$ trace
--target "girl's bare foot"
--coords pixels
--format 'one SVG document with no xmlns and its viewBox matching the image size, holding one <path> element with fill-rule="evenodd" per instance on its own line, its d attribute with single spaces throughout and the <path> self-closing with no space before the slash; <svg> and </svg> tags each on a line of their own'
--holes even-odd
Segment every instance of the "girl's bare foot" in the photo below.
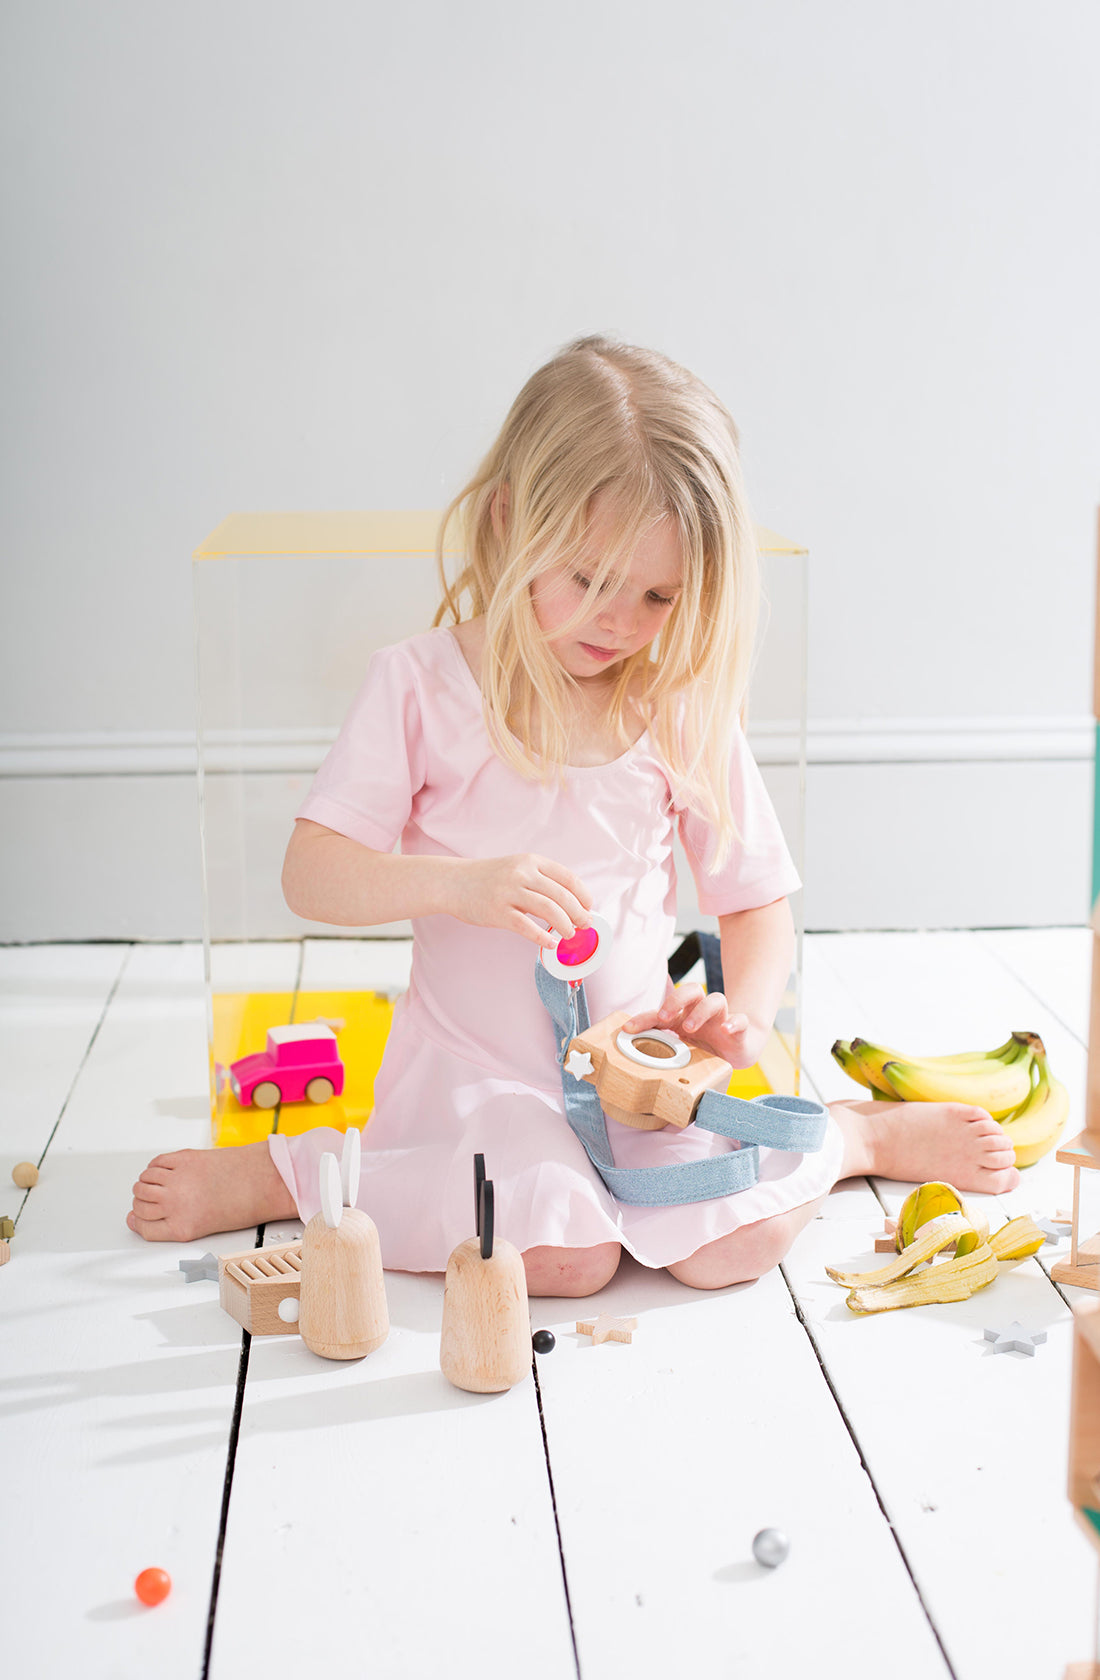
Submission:
<svg viewBox="0 0 1100 1680">
<path fill-rule="evenodd" d="M 216 1232 L 240 1230 L 267 1220 L 297 1217 L 295 1203 L 273 1163 L 266 1140 L 245 1146 L 179 1151 L 157 1156 L 144 1170 L 133 1187 L 133 1208 L 125 1218 L 130 1229 L 147 1240 L 187 1242 Z"/>
<path fill-rule="evenodd" d="M 904 1182 L 946 1181 L 961 1191 L 1000 1194 L 1014 1189 L 1021 1180 L 1005 1130 L 983 1109 L 959 1103 L 843 1102 L 829 1105 L 845 1136 L 845 1152 L 841 1177 L 869 1174 Z"/>
</svg>

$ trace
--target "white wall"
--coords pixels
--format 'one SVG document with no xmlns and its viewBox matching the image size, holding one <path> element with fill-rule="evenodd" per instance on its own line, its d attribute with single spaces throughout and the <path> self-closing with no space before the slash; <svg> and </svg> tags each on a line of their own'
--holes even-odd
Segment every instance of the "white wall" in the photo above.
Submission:
<svg viewBox="0 0 1100 1680">
<path fill-rule="evenodd" d="M 469 0 L 391 7 L 353 2 L 7 0 L 0 98 L 10 249 L 2 270 L 5 410 L 0 785 L 7 938 L 194 930 L 180 821 L 187 791 L 165 786 L 192 715 L 188 553 L 225 512 L 244 507 L 437 507 L 477 458 L 525 375 L 568 336 L 605 328 L 676 355 L 714 384 L 738 419 L 757 516 L 812 548 L 809 924 L 1065 919 L 1084 912 L 1092 582 L 1100 453 L 1100 119 L 1095 88 L 1100 12 L 1087 0 L 1040 9 L 1016 0 L 772 0 L 766 5 L 713 0 L 560 0 L 554 8 Z M 119 814 L 110 742 L 152 753 Z M 962 720 L 979 720 L 990 752 L 959 757 Z"/>
</svg>

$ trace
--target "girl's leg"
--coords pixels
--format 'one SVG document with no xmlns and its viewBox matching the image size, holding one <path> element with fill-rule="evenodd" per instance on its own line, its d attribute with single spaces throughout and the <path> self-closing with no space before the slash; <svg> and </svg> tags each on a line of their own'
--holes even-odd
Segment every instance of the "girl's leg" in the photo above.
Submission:
<svg viewBox="0 0 1100 1680">
<path fill-rule="evenodd" d="M 616 1273 L 621 1256 L 619 1243 L 610 1242 L 581 1249 L 564 1249 L 549 1247 L 537 1247 L 525 1251 L 522 1256 L 526 1272 L 528 1296 L 584 1297 L 596 1293 L 608 1283 Z"/>
<path fill-rule="evenodd" d="M 959 1190 L 999 1195 L 1015 1188 L 1020 1180 L 1011 1143 L 1002 1126 L 983 1109 L 959 1103 L 902 1103 L 845 1100 L 828 1105 L 844 1136 L 845 1148 L 840 1178 L 869 1174 L 912 1184 L 942 1179 Z"/>
<path fill-rule="evenodd" d="M 941 1178 L 962 1191 L 1002 1194 L 1020 1183 L 1012 1147 L 1002 1127 L 982 1109 L 963 1104 L 844 1102 L 828 1105 L 844 1136 L 844 1153 L 839 1178 L 870 1174 L 912 1184 Z M 824 1197 L 745 1227 L 703 1247 L 667 1269 L 674 1277 L 696 1288 L 720 1288 L 757 1278 L 783 1259 L 795 1237 L 816 1214 Z"/>
<path fill-rule="evenodd" d="M 670 1264 L 666 1269 L 678 1280 L 698 1289 L 717 1289 L 759 1278 L 783 1259 L 795 1237 L 816 1214 L 825 1201 L 823 1197 L 785 1212 L 743 1227 L 702 1247 L 682 1262 Z"/>
<path fill-rule="evenodd" d="M 158 1156 L 146 1167 L 133 1187 L 133 1210 L 125 1218 L 130 1229 L 148 1240 L 187 1242 L 218 1232 L 239 1230 L 269 1220 L 296 1218 L 297 1211 L 292 1197 L 272 1161 L 267 1140 L 244 1146 L 202 1150 L 188 1149 Z"/>
</svg>

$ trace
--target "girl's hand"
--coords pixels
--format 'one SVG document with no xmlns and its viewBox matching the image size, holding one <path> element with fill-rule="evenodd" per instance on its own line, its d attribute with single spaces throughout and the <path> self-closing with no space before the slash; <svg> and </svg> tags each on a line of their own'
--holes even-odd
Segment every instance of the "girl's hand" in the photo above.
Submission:
<svg viewBox="0 0 1100 1680">
<path fill-rule="evenodd" d="M 640 1012 L 624 1023 L 624 1031 L 635 1033 L 656 1027 L 672 1030 L 687 1043 L 702 1048 L 728 1062 L 735 1068 L 751 1067 L 755 1064 L 767 1038 L 767 1032 L 751 1023 L 749 1017 L 742 1013 L 730 1014 L 725 996 L 719 992 L 705 992 L 702 987 L 694 983 L 675 988 L 669 980 L 664 1004 L 659 1011 Z"/>
<path fill-rule="evenodd" d="M 587 927 L 592 894 L 572 872 L 556 862 L 534 854 L 519 854 L 501 858 L 459 860 L 454 867 L 446 908 L 455 917 L 472 925 L 501 928 L 518 934 L 543 948 L 554 949 L 561 939 L 571 937 L 578 927 Z M 540 924 L 550 923 L 550 932 Z"/>
</svg>

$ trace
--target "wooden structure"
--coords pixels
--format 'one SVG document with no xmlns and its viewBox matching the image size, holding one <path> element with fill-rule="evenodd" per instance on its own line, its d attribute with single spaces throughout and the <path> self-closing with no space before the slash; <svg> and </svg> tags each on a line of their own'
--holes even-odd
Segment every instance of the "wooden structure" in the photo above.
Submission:
<svg viewBox="0 0 1100 1680">
<path fill-rule="evenodd" d="M 1070 1258 L 1053 1266 L 1050 1276 L 1057 1281 L 1100 1291 L 1100 1233 L 1084 1243 L 1079 1242 L 1080 1177 L 1082 1170 L 1100 1170 L 1100 529 L 1098 525 L 1096 612 L 1096 629 L 1094 643 L 1094 715 L 1096 722 L 1098 747 L 1094 777 L 1094 803 L 1091 930 L 1092 940 L 1091 989 L 1085 1130 L 1057 1150 L 1056 1159 L 1074 1168 Z"/>
<path fill-rule="evenodd" d="M 1088 1301 L 1075 1306 L 1068 1487 L 1068 1494 L 1078 1523 L 1095 1549 L 1100 1553 L 1100 1302 Z M 1066 1668 L 1064 1680 L 1100 1680 L 1100 1653 L 1098 1649 L 1091 1661 L 1073 1663 Z"/>
</svg>

